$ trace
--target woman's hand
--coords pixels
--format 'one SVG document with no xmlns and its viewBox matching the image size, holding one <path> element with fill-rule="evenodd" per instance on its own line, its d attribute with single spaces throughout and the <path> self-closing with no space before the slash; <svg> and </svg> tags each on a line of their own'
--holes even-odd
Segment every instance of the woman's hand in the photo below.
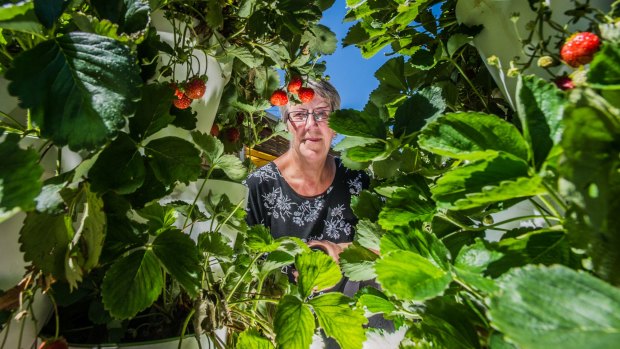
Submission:
<svg viewBox="0 0 620 349">
<path fill-rule="evenodd" d="M 339 263 L 339 254 L 351 244 L 350 242 L 340 243 L 335 243 L 330 241 L 324 240 L 312 240 L 307 242 L 307 245 L 311 248 L 319 248 L 325 252 L 337 262 L 335 263 Z"/>
</svg>

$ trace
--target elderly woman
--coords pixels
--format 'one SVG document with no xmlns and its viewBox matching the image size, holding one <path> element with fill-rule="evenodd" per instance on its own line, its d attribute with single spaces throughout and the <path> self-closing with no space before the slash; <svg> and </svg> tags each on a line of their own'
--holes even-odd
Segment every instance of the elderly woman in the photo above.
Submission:
<svg viewBox="0 0 620 349">
<path fill-rule="evenodd" d="M 357 221 L 350 207 L 351 196 L 359 194 L 362 189 L 368 187 L 369 178 L 364 172 L 351 170 L 345 167 L 340 159 L 329 154 L 330 146 L 336 134 L 328 125 L 330 113 L 340 108 L 340 95 L 328 81 L 308 81 L 307 85 L 315 91 L 314 99 L 302 104 L 287 104 L 280 107 L 281 117 L 292 137 L 289 150 L 278 158 L 249 175 L 246 181 L 249 191 L 247 206 L 247 224 L 262 224 L 269 228 L 273 237 L 294 236 L 308 242 L 308 246 L 319 248 L 325 251 L 337 261 L 338 255 L 353 239 L 355 226 Z"/>
</svg>

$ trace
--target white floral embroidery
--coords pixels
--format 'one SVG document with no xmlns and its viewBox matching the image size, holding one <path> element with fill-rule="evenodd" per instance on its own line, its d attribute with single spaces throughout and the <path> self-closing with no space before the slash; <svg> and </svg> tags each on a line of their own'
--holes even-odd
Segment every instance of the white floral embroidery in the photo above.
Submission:
<svg viewBox="0 0 620 349">
<path fill-rule="evenodd" d="M 331 208 L 329 220 L 324 220 L 325 226 L 325 234 L 330 238 L 335 239 L 339 239 L 342 233 L 346 236 L 351 236 L 351 225 L 344 220 L 343 214 L 345 209 L 344 205 L 340 204 L 340 205 Z"/>
<path fill-rule="evenodd" d="M 355 178 L 348 181 L 349 188 L 349 192 L 354 195 L 358 195 L 361 192 L 362 188 L 362 183 L 361 178 L 362 178 L 361 174 L 358 174 Z"/>
<path fill-rule="evenodd" d="M 282 189 L 278 187 L 273 189 L 272 192 L 263 195 L 264 205 L 268 209 L 268 214 L 273 216 L 276 219 L 281 219 L 282 221 L 286 221 L 286 218 L 291 216 L 292 207 L 296 204 L 287 196 L 282 193 Z"/>
<path fill-rule="evenodd" d="M 317 220 L 320 212 L 324 206 L 324 200 L 320 199 L 308 200 L 304 201 L 297 209 L 293 214 L 293 222 L 299 226 L 303 226 L 307 223 L 313 222 Z"/>
<path fill-rule="evenodd" d="M 276 166 L 272 164 L 271 164 L 264 166 L 253 172 L 248 175 L 248 179 L 251 178 L 258 178 L 260 184 L 264 181 L 271 180 L 276 180 L 278 173 Z"/>
</svg>

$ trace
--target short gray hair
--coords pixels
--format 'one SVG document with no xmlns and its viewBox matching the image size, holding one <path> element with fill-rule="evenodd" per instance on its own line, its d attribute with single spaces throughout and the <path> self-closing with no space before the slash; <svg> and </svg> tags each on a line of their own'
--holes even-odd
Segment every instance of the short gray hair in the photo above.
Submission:
<svg viewBox="0 0 620 349">
<path fill-rule="evenodd" d="M 315 92 L 317 94 L 328 101 L 329 104 L 332 111 L 339 110 L 341 106 L 341 99 L 339 94 L 335 87 L 329 82 L 325 80 L 306 80 L 306 87 L 312 88 Z M 282 122 L 286 122 L 286 117 L 288 110 L 291 105 L 290 100 L 289 103 L 279 107 L 280 114 Z"/>
</svg>

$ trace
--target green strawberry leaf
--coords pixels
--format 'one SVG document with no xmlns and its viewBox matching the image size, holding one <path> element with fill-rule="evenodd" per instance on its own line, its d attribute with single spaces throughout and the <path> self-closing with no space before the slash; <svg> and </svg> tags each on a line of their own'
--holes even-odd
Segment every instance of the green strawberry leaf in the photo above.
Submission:
<svg viewBox="0 0 620 349">
<path fill-rule="evenodd" d="M 490 154 L 487 159 L 474 162 L 468 165 L 457 168 L 447 173 L 437 181 L 436 186 L 432 188 L 433 198 L 439 207 L 447 208 L 455 210 L 461 210 L 478 207 L 511 199 L 536 195 L 545 192 L 542 186 L 540 177 L 529 177 L 528 171 L 529 167 L 524 161 L 504 153 Z"/>
<path fill-rule="evenodd" d="M 69 244 L 73 237 L 73 232 L 67 229 L 66 220 L 67 218 L 63 215 L 54 215 L 31 212 L 27 215 L 21 230 L 19 239 L 20 245 L 20 249 L 24 254 L 24 260 L 30 262 L 46 274 L 52 274 L 56 279 L 65 280 L 65 257 L 68 251 Z M 56 251 L 53 254 L 49 251 Z"/>
<path fill-rule="evenodd" d="M 448 286 L 452 280 L 450 273 L 439 268 L 429 260 L 416 253 L 402 250 L 392 252 L 378 260 L 375 265 L 375 270 L 377 274 L 377 280 L 382 286 L 386 294 L 392 295 L 402 300 L 422 301 L 428 299 L 441 295 Z"/>
<path fill-rule="evenodd" d="M 260 266 L 260 273 L 262 277 L 263 277 L 273 271 L 280 269 L 285 266 L 294 264 L 295 259 L 294 255 L 284 251 L 277 250 L 268 254 L 268 255 L 265 259 Z"/>
<path fill-rule="evenodd" d="M 246 177 L 247 172 L 246 168 L 241 161 L 238 156 L 233 155 L 229 154 L 224 154 L 212 165 L 216 168 L 223 170 L 228 177 L 233 180 L 241 180 Z"/>
<path fill-rule="evenodd" d="M 104 204 L 100 196 L 90 191 L 87 183 L 83 189 L 85 194 L 86 200 L 84 205 L 82 219 L 80 225 L 75 234 L 80 237 L 82 242 L 79 246 L 80 252 L 84 259 L 82 269 L 88 271 L 98 265 L 102 251 L 106 234 L 106 217 L 103 210 Z"/>
<path fill-rule="evenodd" d="M 4 142 L 0 143 L 0 222 L 10 217 L 19 209 L 27 211 L 35 207 L 35 199 L 41 190 L 42 184 L 40 179 L 43 173 L 43 169 L 39 164 L 39 157 L 36 151 L 32 149 L 25 150 L 20 148 L 18 144 L 19 138 L 17 135 L 7 135 Z"/>
<path fill-rule="evenodd" d="M 288 349 L 309 348 L 315 328 L 315 319 L 309 307 L 296 297 L 289 295 L 285 295 L 280 301 L 274 319 L 274 328 L 276 335 L 276 340 L 278 344 L 278 348 Z"/>
<path fill-rule="evenodd" d="M 215 256 L 233 256 L 233 248 L 229 245 L 230 239 L 220 233 L 210 232 L 204 232 L 199 235 L 197 241 L 198 247 L 200 252 L 204 253 L 208 253 Z"/>
<path fill-rule="evenodd" d="M 450 269 L 450 265 L 451 256 L 450 252 L 444 244 L 442 240 L 438 239 L 436 235 L 428 232 L 422 229 L 422 225 L 420 223 L 404 226 L 396 227 L 381 237 L 380 246 L 382 253 L 389 253 L 393 251 L 405 250 L 415 252 L 428 260 L 438 267 L 446 271 Z"/>
<path fill-rule="evenodd" d="M 156 237 L 152 244 L 153 252 L 162 264 L 169 274 L 173 276 L 183 287 L 191 297 L 197 296 L 201 286 L 201 263 L 195 242 L 187 235 L 181 231 L 176 229 L 172 229 L 164 232 Z"/>
<path fill-rule="evenodd" d="M 517 83 L 516 102 L 518 115 L 523 131 L 524 137 L 528 143 L 535 167 L 539 169 L 546 159 L 552 147 L 559 143 L 563 130 L 562 121 L 564 110 L 565 97 L 561 91 L 553 84 L 535 76 L 520 76 Z"/>
<path fill-rule="evenodd" d="M 175 212 L 174 208 L 167 206 L 163 206 L 157 202 L 154 202 L 143 208 L 136 211 L 139 216 L 147 220 L 146 225 L 150 234 L 154 235 L 158 235 L 172 227 L 176 220 Z"/>
<path fill-rule="evenodd" d="M 212 164 L 216 162 L 224 153 L 224 146 L 222 142 L 217 138 L 207 134 L 196 131 L 191 133 L 194 143 L 199 146 L 202 151 L 203 151 L 208 163 Z"/>
<path fill-rule="evenodd" d="M 362 348 L 362 344 L 366 339 L 365 331 L 363 327 L 368 321 L 364 316 L 361 309 L 353 310 L 349 304 L 353 300 L 340 293 L 335 292 L 331 293 L 326 293 L 310 300 L 309 303 L 312 307 L 318 319 L 320 327 L 324 330 L 326 335 L 335 339 L 342 349 L 357 349 Z"/>
<path fill-rule="evenodd" d="M 537 348 L 545 348 L 560 347 L 569 349 L 589 347 L 594 348 L 614 348 L 620 340 L 620 290 L 588 273 L 575 271 L 563 266 L 542 267 L 530 265 L 523 268 L 513 269 L 501 277 L 498 284 L 500 290 L 489 298 L 489 315 L 493 326 L 503 333 L 509 341 L 515 343 L 518 347 Z"/>
<path fill-rule="evenodd" d="M 334 53 L 337 47 L 338 40 L 337 39 L 335 33 L 325 26 L 320 24 L 316 24 L 307 30 L 302 37 L 302 42 L 308 42 L 310 50 L 324 55 L 330 55 Z"/>
<path fill-rule="evenodd" d="M 395 115 L 394 136 L 399 137 L 411 134 L 419 131 L 428 123 L 432 121 L 442 114 L 446 108 L 446 103 L 442 96 L 440 87 L 433 86 L 433 87 L 421 90 L 401 104 L 396 111 Z"/>
<path fill-rule="evenodd" d="M 378 251 L 381 237 L 385 233 L 378 224 L 367 219 L 360 219 L 356 227 L 354 240 L 360 245 L 366 248 Z"/>
<path fill-rule="evenodd" d="M 385 139 L 387 134 L 386 127 L 383 121 L 379 117 L 363 112 L 351 109 L 341 109 L 333 112 L 329 119 L 329 126 L 335 131 L 341 134 L 349 136 L 365 137 L 370 138 Z"/>
<path fill-rule="evenodd" d="M 617 63 L 620 61 L 620 44 L 617 42 L 613 42 L 609 41 L 604 43 L 601 50 L 595 54 L 593 61 L 590 64 L 590 68 L 588 72 L 588 84 L 595 88 L 602 89 L 616 90 L 620 89 L 620 68 Z"/>
<path fill-rule="evenodd" d="M 156 256 L 152 250 L 138 250 L 114 262 L 106 274 L 103 280 L 101 293 L 105 309 L 109 311 L 112 316 L 118 319 L 128 319 L 150 306 L 160 295 L 164 286 L 161 268 Z"/>
<path fill-rule="evenodd" d="M 260 334 L 257 330 L 253 328 L 249 328 L 239 334 L 237 341 L 236 349 L 276 349 L 271 341 Z"/>
<path fill-rule="evenodd" d="M 397 226 L 409 225 L 410 222 L 423 221 L 427 221 L 431 219 L 435 213 L 436 209 L 434 202 L 424 194 L 418 186 L 409 186 L 407 187 L 399 188 L 393 192 L 392 196 L 386 201 L 379 215 L 378 223 L 384 230 L 390 230 Z"/>
<path fill-rule="evenodd" d="M 140 0 L 94 0 L 92 3 L 100 17 L 107 19 L 119 26 L 120 32 L 130 34 L 136 33 L 145 30 L 149 22 L 150 8 L 148 2 Z"/>
<path fill-rule="evenodd" d="M 6 78 L 11 81 L 8 92 L 20 98 L 22 108 L 30 109 L 33 123 L 40 128 L 42 136 L 52 139 L 56 145 L 68 145 L 72 150 L 93 149 L 103 144 L 113 137 L 126 123 L 125 118 L 134 114 L 136 102 L 140 96 L 139 87 L 141 83 L 137 61 L 127 46 L 108 38 L 88 33 L 72 32 L 54 39 L 40 43 L 32 49 L 24 52 L 14 59 L 12 67 L 6 73 Z"/>
<path fill-rule="evenodd" d="M 33 34 L 41 34 L 44 29 L 36 15 L 34 9 L 34 3 L 31 1 L 20 1 L 16 3 L 8 3 L 5 1 L 0 7 L 0 29 L 4 29 Z"/>
<path fill-rule="evenodd" d="M 64 0 L 34 0 L 34 10 L 40 22 L 47 28 L 51 28 L 60 17 L 68 3 L 68 1 Z"/>
<path fill-rule="evenodd" d="M 163 137 L 149 142 L 145 147 L 145 155 L 147 156 L 149 164 L 153 170 L 157 179 L 166 185 L 171 185 L 177 181 L 188 184 L 189 182 L 197 180 L 201 170 L 201 163 L 200 152 L 196 149 L 192 143 L 177 137 Z"/>
<path fill-rule="evenodd" d="M 374 262 L 378 257 L 375 253 L 361 246 L 353 244 L 343 251 L 340 255 L 340 265 L 345 275 L 352 281 L 361 281 L 373 279 L 376 275 L 373 268 Z"/>
<path fill-rule="evenodd" d="M 174 121 L 175 117 L 171 115 L 169 111 L 172 104 L 173 92 L 172 88 L 166 84 L 148 84 L 143 86 L 142 91 L 142 98 L 139 104 L 136 112 L 130 123 L 130 134 L 136 142 L 141 142 L 151 135 L 164 128 Z"/>
<path fill-rule="evenodd" d="M 134 141 L 125 133 L 120 133 L 119 136 L 102 151 L 89 171 L 88 176 L 92 184 L 92 190 L 99 192 L 104 192 L 110 190 L 114 191 L 120 194 L 128 194 L 134 192 L 144 183 L 145 175 L 145 168 L 144 159 L 140 153 Z"/>
<path fill-rule="evenodd" d="M 419 144 L 421 148 L 437 154 L 463 160 L 474 160 L 486 158 L 492 153 L 500 151 L 508 153 L 524 160 L 528 160 L 528 146 L 516 127 L 494 115 L 472 112 L 465 113 L 451 113 L 438 118 L 423 129 L 419 137 Z"/>
<path fill-rule="evenodd" d="M 395 304 L 391 301 L 388 298 L 384 293 L 378 290 L 374 287 L 365 287 L 356 292 L 357 303 L 358 307 L 363 308 L 368 311 L 372 313 L 382 313 L 389 314 L 396 309 Z"/>
<path fill-rule="evenodd" d="M 295 261 L 295 266 L 299 273 L 298 280 L 298 284 L 300 295 L 304 298 L 310 296 L 315 288 L 319 291 L 335 286 L 342 278 L 340 269 L 333 259 L 328 255 L 320 251 L 302 253 L 296 256 Z"/>
<path fill-rule="evenodd" d="M 280 243 L 275 241 L 271 235 L 269 229 L 262 225 L 255 225 L 250 227 L 247 233 L 247 238 L 246 242 L 248 247 L 251 249 L 262 253 L 275 251 L 280 245 Z"/>
</svg>

